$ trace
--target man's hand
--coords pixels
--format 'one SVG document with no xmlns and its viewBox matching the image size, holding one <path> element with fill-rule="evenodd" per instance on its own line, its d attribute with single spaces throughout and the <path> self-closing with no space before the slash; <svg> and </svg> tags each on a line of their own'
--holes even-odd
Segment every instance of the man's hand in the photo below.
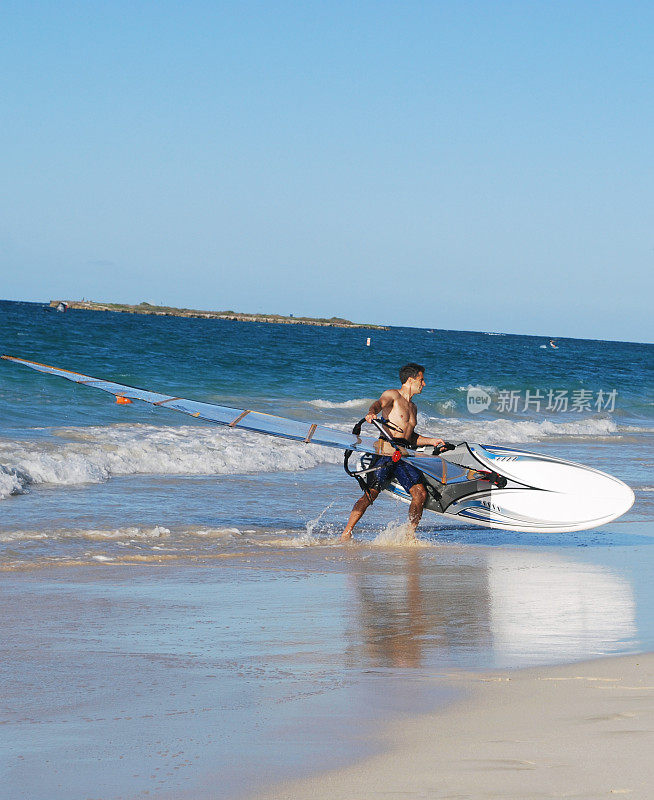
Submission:
<svg viewBox="0 0 654 800">
<path fill-rule="evenodd" d="M 439 447 L 445 445 L 444 439 L 437 438 L 433 438 L 417 435 L 415 442 L 413 447 L 417 447 L 430 446 Z"/>
<path fill-rule="evenodd" d="M 366 415 L 365 419 L 367 423 L 371 424 L 374 419 L 376 418 L 376 414 L 370 412 Z"/>
</svg>

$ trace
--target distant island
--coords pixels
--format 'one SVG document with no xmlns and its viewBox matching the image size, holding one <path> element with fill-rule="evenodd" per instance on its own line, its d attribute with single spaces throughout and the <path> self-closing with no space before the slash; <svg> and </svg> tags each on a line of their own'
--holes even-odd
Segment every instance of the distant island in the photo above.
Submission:
<svg viewBox="0 0 654 800">
<path fill-rule="evenodd" d="M 153 305 L 146 302 L 135 305 L 111 303 L 102 303 L 90 300 L 72 301 L 51 300 L 49 306 L 60 310 L 73 309 L 119 312 L 124 313 L 209 319 L 218 319 L 251 322 L 294 324 L 348 328 L 360 328 L 382 330 L 388 330 L 387 326 L 357 323 L 339 317 L 325 318 L 319 318 L 288 316 L 273 314 L 250 314 L 235 312 L 231 310 L 223 311 L 209 311 Z"/>
</svg>

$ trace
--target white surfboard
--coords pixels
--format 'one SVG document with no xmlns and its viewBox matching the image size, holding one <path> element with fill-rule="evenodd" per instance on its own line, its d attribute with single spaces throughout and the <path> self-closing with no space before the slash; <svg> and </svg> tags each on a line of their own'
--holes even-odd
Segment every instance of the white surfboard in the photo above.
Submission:
<svg viewBox="0 0 654 800">
<path fill-rule="evenodd" d="M 598 527 L 614 520 L 630 509 L 634 501 L 634 494 L 631 488 L 617 478 L 593 468 L 550 456 L 504 447 L 461 442 L 454 450 L 441 455 L 440 460 L 449 466 L 444 470 L 433 463 L 433 457 L 425 459 L 418 456 L 409 462 L 427 476 L 428 487 L 432 489 L 426 508 L 462 522 L 470 522 L 487 527 L 515 531 L 528 531 L 540 533 L 558 533 Z M 410 497 L 396 482 L 387 489 L 401 499 L 410 501 Z M 501 487 L 483 477 L 483 473 L 499 475 L 506 479 L 506 485 Z M 468 479 L 471 471 L 478 472 L 482 477 Z"/>
</svg>

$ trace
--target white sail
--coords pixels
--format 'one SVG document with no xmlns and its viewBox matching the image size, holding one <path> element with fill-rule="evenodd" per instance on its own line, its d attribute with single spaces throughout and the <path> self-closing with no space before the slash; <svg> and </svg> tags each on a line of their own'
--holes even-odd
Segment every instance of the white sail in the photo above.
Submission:
<svg viewBox="0 0 654 800">
<path fill-rule="evenodd" d="M 378 440 L 372 437 L 363 437 L 314 423 L 302 422 L 246 409 L 235 408 L 178 397 L 129 386 L 24 359 L 3 355 L 3 359 L 23 365 L 42 373 L 64 378 L 73 382 L 110 393 L 115 396 L 140 401 L 181 412 L 196 418 L 225 426 L 346 450 L 375 453 L 375 446 Z"/>
</svg>

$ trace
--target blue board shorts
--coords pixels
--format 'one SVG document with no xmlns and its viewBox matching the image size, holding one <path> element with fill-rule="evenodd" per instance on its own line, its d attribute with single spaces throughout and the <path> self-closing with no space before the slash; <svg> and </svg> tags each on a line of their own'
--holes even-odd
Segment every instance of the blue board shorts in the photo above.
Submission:
<svg viewBox="0 0 654 800">
<path fill-rule="evenodd" d="M 411 465 L 401 460 L 397 462 L 393 462 L 391 457 L 387 456 L 378 456 L 375 465 L 377 469 L 371 473 L 370 486 L 381 491 L 386 488 L 395 479 L 408 493 L 414 485 L 423 483 L 423 477 L 421 472 Z"/>
</svg>

